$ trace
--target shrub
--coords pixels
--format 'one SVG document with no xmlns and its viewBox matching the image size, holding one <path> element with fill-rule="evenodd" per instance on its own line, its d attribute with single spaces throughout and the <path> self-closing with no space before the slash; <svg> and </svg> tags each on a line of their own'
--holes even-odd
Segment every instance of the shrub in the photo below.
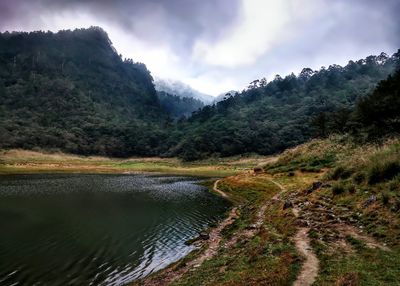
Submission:
<svg viewBox="0 0 400 286">
<path fill-rule="evenodd" d="M 388 180 L 392 179 L 393 178 L 400 173 L 400 162 L 396 160 L 395 159 L 388 159 L 377 162 L 372 166 L 370 168 L 368 174 L 368 183 L 370 184 L 374 184 Z"/>
<path fill-rule="evenodd" d="M 337 180 L 341 178 L 342 179 L 346 179 L 351 176 L 352 172 L 350 169 L 347 169 L 342 166 L 337 166 L 339 167 L 334 168 L 332 172 L 329 174 L 329 178 L 333 180 Z"/>
<path fill-rule="evenodd" d="M 388 188 L 389 186 L 389 190 L 393 192 L 400 191 L 400 175 L 397 176 L 390 182 Z"/>
<path fill-rule="evenodd" d="M 345 187 L 343 183 L 339 182 L 337 183 L 335 183 L 332 187 L 332 192 L 334 195 L 338 195 L 344 193 L 345 191 Z"/>
<path fill-rule="evenodd" d="M 382 192 L 381 195 L 382 202 L 385 206 L 386 205 L 388 204 L 390 199 L 390 195 L 386 192 Z"/>
<path fill-rule="evenodd" d="M 354 185 L 352 184 L 348 184 L 346 190 L 347 188 L 347 190 L 350 194 L 354 194 L 356 191 L 356 189 Z"/>
<path fill-rule="evenodd" d="M 364 182 L 365 178 L 365 174 L 360 172 L 356 173 L 355 173 L 352 178 L 354 183 L 358 184 L 362 184 L 360 183 Z"/>
</svg>

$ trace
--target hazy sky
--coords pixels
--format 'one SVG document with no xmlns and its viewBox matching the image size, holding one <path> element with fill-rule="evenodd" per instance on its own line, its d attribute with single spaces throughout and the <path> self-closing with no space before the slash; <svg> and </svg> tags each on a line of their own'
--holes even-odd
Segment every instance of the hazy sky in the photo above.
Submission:
<svg viewBox="0 0 400 286">
<path fill-rule="evenodd" d="M 203 92 L 215 95 L 233 89 L 242 90 L 251 80 L 265 76 L 269 81 L 276 74 L 286 75 L 291 72 L 297 73 L 304 67 L 318 68 L 334 63 L 344 65 L 351 59 L 357 59 L 373 54 L 378 54 L 383 51 L 392 55 L 400 46 L 400 0 L 198 0 L 17 0 L 0 0 L 0 31 L 22 30 L 26 31 L 72 29 L 92 26 L 100 26 L 105 29 L 119 53 L 146 64 L 154 76 L 180 80 Z"/>
</svg>

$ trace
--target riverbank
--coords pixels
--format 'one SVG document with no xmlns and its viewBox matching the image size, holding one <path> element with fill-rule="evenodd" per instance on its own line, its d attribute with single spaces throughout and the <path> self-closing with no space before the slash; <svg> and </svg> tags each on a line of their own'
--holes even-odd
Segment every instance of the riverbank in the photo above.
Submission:
<svg viewBox="0 0 400 286">
<path fill-rule="evenodd" d="M 221 159 L 210 159 L 202 161 L 190 162 L 184 162 L 174 158 L 130 158 L 124 159 L 93 156 L 86 157 L 61 153 L 48 153 L 13 149 L 15 150 L 0 150 L 0 174 L 21 174 L 44 173 L 141 173 L 146 172 L 176 175 L 182 175 L 208 177 L 224 177 L 236 174 L 249 169 L 261 162 L 265 161 L 265 157 L 261 156 L 240 156 Z"/>
</svg>

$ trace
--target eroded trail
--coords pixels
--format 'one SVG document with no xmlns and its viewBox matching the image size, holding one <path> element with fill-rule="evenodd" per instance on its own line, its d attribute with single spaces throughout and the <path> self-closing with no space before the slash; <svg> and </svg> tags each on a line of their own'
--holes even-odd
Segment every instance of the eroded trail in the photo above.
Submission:
<svg viewBox="0 0 400 286">
<path fill-rule="evenodd" d="M 311 246 L 309 234 L 311 229 L 317 237 L 326 243 L 335 251 L 352 252 L 352 247 L 347 241 L 347 237 L 350 236 L 357 240 L 361 241 L 369 248 L 376 248 L 385 251 L 392 251 L 388 247 L 367 234 L 359 227 L 355 223 L 351 224 L 345 219 L 349 216 L 347 208 L 341 211 L 341 207 L 336 206 L 333 200 L 327 196 L 317 195 L 323 183 L 317 181 L 313 183 L 312 187 L 306 191 L 296 191 L 288 193 L 285 197 L 284 208 L 291 208 L 292 212 L 297 219 L 298 223 L 301 227 L 298 230 L 293 239 L 297 250 L 305 259 L 299 274 L 293 285 L 298 286 L 304 286 L 311 285 L 317 280 L 319 269 L 319 261 Z M 273 199 L 282 202 L 281 195 L 286 191 L 284 186 L 273 180 L 269 179 L 282 190 L 279 194 L 275 195 Z"/>
<path fill-rule="evenodd" d="M 307 227 L 303 227 L 299 229 L 294 238 L 294 240 L 297 251 L 303 255 L 305 259 L 299 274 L 296 280 L 293 285 L 296 286 L 305 286 L 312 285 L 315 281 L 318 275 L 319 267 L 319 261 L 317 257 L 312 250 L 308 233 L 311 229 Z M 271 179 L 270 180 L 271 182 L 278 186 L 282 191 L 273 197 L 274 200 L 281 201 L 280 197 L 283 192 L 287 192 L 283 185 Z M 300 212 L 297 207 L 293 206 L 292 211 L 295 217 L 298 218 Z"/>
<path fill-rule="evenodd" d="M 302 266 L 301 270 L 296 280 L 293 285 L 296 286 L 305 286 L 312 285 L 315 281 L 318 274 L 319 266 L 319 261 L 318 259 L 312 250 L 310 246 L 310 240 L 308 234 L 310 228 L 300 228 L 296 234 L 294 238 L 296 249 L 305 257 L 305 261 Z"/>
</svg>

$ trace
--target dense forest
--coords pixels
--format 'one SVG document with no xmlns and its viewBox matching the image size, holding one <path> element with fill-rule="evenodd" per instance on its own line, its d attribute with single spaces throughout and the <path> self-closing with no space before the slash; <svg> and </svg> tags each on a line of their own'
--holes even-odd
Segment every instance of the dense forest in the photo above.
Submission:
<svg viewBox="0 0 400 286">
<path fill-rule="evenodd" d="M 361 98 L 371 92 L 379 81 L 388 77 L 395 69 L 399 62 L 399 52 L 390 57 L 383 53 L 378 56 L 370 56 L 365 59 L 350 62 L 344 67 L 332 65 L 327 68 L 323 67 L 317 72 L 305 67 L 298 76 L 292 74 L 283 78 L 278 75 L 269 83 L 264 79 L 253 81 L 246 90 L 228 98 L 214 105 L 205 107 L 186 120 L 180 122 L 172 138 L 174 148 L 170 149 L 171 155 L 177 155 L 188 160 L 192 160 L 212 156 L 227 156 L 245 153 L 271 154 L 302 143 L 315 136 L 326 135 L 328 130 L 324 131 L 324 117 L 332 113 L 345 114 L 350 112 Z M 341 121 L 337 123 L 338 128 L 346 128 Z M 400 109 L 398 105 L 392 107 L 395 111 Z"/>
<path fill-rule="evenodd" d="M 144 64 L 136 63 L 117 54 L 105 32 L 98 27 L 73 31 L 21 33 L 0 33 L 0 148 L 49 149 L 80 154 L 96 154 L 114 156 L 178 156 L 186 160 L 192 160 L 213 156 L 227 156 L 246 153 L 271 154 L 306 141 L 315 136 L 325 136 L 333 132 L 349 132 L 363 138 L 372 138 L 384 130 L 398 131 L 399 117 L 398 72 L 391 76 L 399 62 L 399 52 L 390 57 L 383 53 L 356 61 L 351 61 L 344 67 L 334 65 L 315 71 L 305 67 L 299 75 L 292 74 L 283 78 L 278 75 L 270 82 L 265 79 L 255 80 L 242 93 L 230 93 L 223 101 L 205 106 L 198 100 L 156 91 L 152 76 Z"/>
<path fill-rule="evenodd" d="M 23 33 L 17 32 L 0 34 L 0 148 L 18 148 L 31 149 L 37 147 L 47 149 L 58 149 L 68 152 L 83 154 L 99 154 L 115 156 L 140 155 L 156 155 L 163 139 L 162 131 L 164 122 L 167 118 L 159 103 L 151 75 L 144 64 L 136 63 L 129 59 L 124 60 L 117 54 L 105 32 L 99 28 L 93 27 L 89 29 L 80 29 L 72 31 Z"/>
<path fill-rule="evenodd" d="M 400 134 L 400 70 L 398 69 L 395 73 L 379 83 L 374 91 L 369 95 L 360 99 L 354 109 L 344 109 L 328 113 L 321 113 L 312 120 L 312 123 L 317 130 L 318 136 L 323 137 L 333 133 L 342 133 L 351 134 L 354 139 L 365 141 L 375 141 L 380 140 L 389 134 Z"/>
</svg>

